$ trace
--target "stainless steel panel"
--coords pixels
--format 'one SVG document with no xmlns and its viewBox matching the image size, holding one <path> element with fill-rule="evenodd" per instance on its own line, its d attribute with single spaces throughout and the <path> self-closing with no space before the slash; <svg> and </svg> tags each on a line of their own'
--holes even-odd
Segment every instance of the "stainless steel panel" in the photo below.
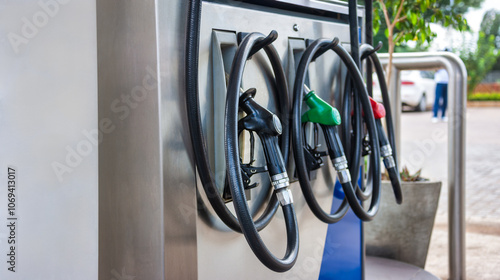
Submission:
<svg viewBox="0 0 500 280">
<path fill-rule="evenodd" d="M 195 172 L 187 122 L 184 95 L 184 43 L 187 6 L 183 0 L 104 0 L 96 1 L 43 0 L 15 2 L 5 1 L 0 4 L 0 28 L 8 35 L 0 43 L 0 126 L 1 162 L 0 177 L 5 178 L 7 166 L 16 168 L 19 182 L 17 216 L 19 220 L 18 242 L 19 269 L 15 275 L 0 269 L 1 279 L 172 279 L 221 278 L 287 278 L 310 279 L 318 276 L 327 226 L 316 219 L 305 204 L 297 184 L 292 184 L 301 231 L 301 256 L 293 271 L 278 275 L 265 268 L 254 256 L 242 235 L 227 231 L 213 216 L 215 223 L 207 222 L 199 214 L 206 214 L 202 195 L 197 197 Z M 282 36 L 275 44 L 283 60 L 287 62 L 288 38 L 300 39 L 339 36 L 342 42 L 348 42 L 347 26 L 322 19 L 300 18 L 285 14 L 274 14 L 237 7 L 205 3 L 204 8 L 200 58 L 201 84 L 203 110 L 211 110 L 213 97 L 211 79 L 210 42 L 213 29 L 268 33 L 274 27 Z M 328 99 L 330 89 L 339 83 L 330 80 L 336 58 L 332 53 L 313 66 L 311 81 L 321 96 Z M 257 63 L 250 63 L 244 83 L 259 85 L 259 92 L 269 91 L 269 66 L 261 55 L 256 55 Z M 283 219 L 279 214 L 262 234 L 273 250 L 283 252 Z M 322 207 L 330 208 L 333 180 L 332 172 L 324 171 L 318 175 L 316 184 Z M 6 227 L 0 227 L 0 249 L 5 250 Z M 260 94 L 258 101 L 273 108 L 273 99 Z M 6 211 L 0 211 L 0 220 L 7 221 Z M 5 189 L 0 189 L 0 198 L 8 196 Z M 0 199 L 0 209 L 6 209 L 5 200 Z"/>
<path fill-rule="evenodd" d="M 326 235 L 327 225 L 317 219 L 310 211 L 304 200 L 298 183 L 292 183 L 291 188 L 294 198 L 300 234 L 300 253 L 297 263 L 293 269 L 283 274 L 276 273 L 268 269 L 258 261 L 249 247 L 243 235 L 230 231 L 218 221 L 203 194 L 199 198 L 204 202 L 200 206 L 207 209 L 200 209 L 201 213 L 208 213 L 212 220 L 208 220 L 200 215 L 197 221 L 197 229 L 198 275 L 199 279 L 224 279 L 228 278 L 251 279 L 318 279 Z M 298 63 L 297 57 L 291 57 L 301 40 L 305 46 L 305 39 L 316 39 L 322 37 L 333 38 L 337 35 L 344 44 L 349 42 L 348 26 L 341 23 L 328 21 L 324 18 L 313 19 L 297 17 L 286 12 L 274 13 L 251 9 L 252 5 L 244 4 L 234 6 L 212 3 L 204 3 L 202 11 L 202 20 L 200 46 L 200 87 L 202 116 L 205 116 L 204 128 L 208 139 L 218 131 L 212 131 L 211 121 L 215 103 L 225 104 L 225 100 L 213 100 L 217 96 L 213 89 L 213 81 L 221 78 L 212 76 L 213 61 L 212 47 L 214 30 L 223 30 L 227 32 L 260 32 L 267 35 L 273 29 L 277 30 L 279 37 L 274 44 L 284 64 L 284 68 L 289 70 L 287 74 L 290 89 L 295 76 L 295 66 L 289 63 Z M 268 95 L 267 91 L 273 91 L 270 81 L 270 67 L 264 55 L 256 54 L 247 64 L 243 80 L 244 88 L 257 87 L 257 101 L 273 109 L 275 103 Z M 340 75 L 338 59 L 334 53 L 330 52 L 313 64 L 310 69 L 309 80 L 318 94 L 326 100 L 332 100 L 331 90 L 339 87 L 339 81 L 331 79 L 335 76 Z M 272 252 L 279 256 L 285 252 L 285 234 L 283 216 L 279 213 L 261 233 Z M 330 209 L 333 195 L 332 189 L 335 178 L 334 169 L 319 171 L 314 184 L 320 204 L 325 209 Z M 254 196 L 258 196 L 258 190 L 252 190 Z M 294 170 L 287 170 L 291 175 Z M 288 122 L 285 118 L 281 122 Z"/>
<path fill-rule="evenodd" d="M 348 2 L 340 0 L 267 0 L 265 5 L 281 4 L 294 5 L 294 6 L 311 8 L 317 11 L 325 11 L 338 13 L 343 14 L 348 14 Z M 365 14 L 361 11 L 363 11 L 364 7 L 360 6 L 359 7 L 358 15 Z M 262 0 L 243 0 L 249 2 L 262 3 Z"/>
<path fill-rule="evenodd" d="M 30 279 L 37 280 L 68 279 L 85 280 L 97 278 L 98 260 L 98 200 L 97 95 L 96 14 L 95 1 L 29 0 L 23 1 L 0 1 L 0 177 L 2 182 L 0 192 L 0 279 Z M 15 209 L 12 216 L 8 214 L 7 167 L 16 168 Z M 7 270 L 12 265 L 7 262 L 10 246 L 15 246 L 15 272 Z M 13 236 L 6 224 L 11 221 L 17 223 Z"/>
<path fill-rule="evenodd" d="M 234 57 L 238 44 L 235 32 L 221 31 L 215 29 L 212 33 L 212 41 L 211 50 L 212 56 L 213 100 L 226 100 L 226 90 L 227 80 L 226 73 L 230 73 L 232 58 Z M 225 174 L 224 131 L 225 102 L 213 102 L 208 115 L 213 116 L 213 120 L 209 120 L 207 126 L 211 128 L 208 135 L 210 150 L 209 148 L 210 157 L 213 161 L 212 165 L 215 174 Z M 219 188 L 219 192 L 223 191 L 225 176 L 215 176 L 215 182 Z"/>
<path fill-rule="evenodd" d="M 160 126 L 163 186 L 164 257 L 165 279 L 196 279 L 199 273 L 195 268 L 197 264 L 196 199 L 196 191 L 195 170 L 187 119 L 185 96 L 184 58 L 187 9 L 186 0 L 157 0 L 157 45 L 160 79 L 160 120 Z"/>
<path fill-rule="evenodd" d="M 103 0 L 98 2 L 97 8 L 99 75 L 99 120 L 108 119 L 115 127 L 112 132 L 105 134 L 100 149 L 99 165 L 100 201 L 100 224 L 99 232 L 100 248 L 99 279 L 121 279 L 127 276 L 139 279 L 196 279 L 196 234 L 195 181 L 193 165 L 189 155 L 190 144 L 185 115 L 183 59 L 186 8 L 183 1 L 115 1 Z"/>
</svg>

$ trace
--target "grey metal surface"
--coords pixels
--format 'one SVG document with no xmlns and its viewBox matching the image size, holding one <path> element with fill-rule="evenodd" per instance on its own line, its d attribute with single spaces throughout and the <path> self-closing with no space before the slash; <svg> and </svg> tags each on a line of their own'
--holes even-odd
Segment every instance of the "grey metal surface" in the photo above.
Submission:
<svg viewBox="0 0 500 280">
<path fill-rule="evenodd" d="M 421 268 L 401 262 L 396 261 L 383 258 L 368 256 L 365 262 L 365 270 L 366 280 L 439 280 L 438 277 L 428 272 Z"/>
<path fill-rule="evenodd" d="M 99 279 L 174 279 L 196 279 L 196 216 L 194 167 L 190 155 L 190 144 L 185 116 L 183 55 L 184 51 L 186 1 L 104 1 L 98 1 L 97 10 L 99 74 L 99 120 L 108 119 L 115 127 L 113 131 L 105 134 L 100 146 L 99 167 L 100 200 L 99 217 Z"/>
<path fill-rule="evenodd" d="M 158 53 L 160 90 L 159 101 L 159 115 L 161 144 L 162 169 L 161 173 L 163 177 L 162 186 L 163 215 L 164 245 L 163 252 L 164 256 L 165 279 L 197 279 L 200 272 L 193 268 L 198 264 L 197 251 L 197 214 L 195 170 L 187 119 L 185 96 L 184 58 L 187 8 L 186 1 L 182 0 L 156 0 L 157 10 L 157 49 Z"/>
<path fill-rule="evenodd" d="M 337 12 L 343 14 L 348 14 L 348 5 L 347 1 L 331 0 L 267 0 L 270 2 L 282 3 L 300 6 L 301 7 L 306 7 L 318 10 L 333 12 Z M 360 12 L 362 8 L 360 5 Z M 363 12 L 359 14 L 364 14 Z"/>
<path fill-rule="evenodd" d="M 364 224 L 364 235 L 366 247 L 366 254 L 370 256 L 377 256 L 395 260 L 414 265 L 421 268 L 425 267 L 427 256 L 439 200 L 442 182 L 401 182 L 402 194 L 405 199 L 403 204 L 398 205 L 395 201 L 390 181 L 383 181 L 382 186 L 382 194 L 380 208 L 376 220 L 369 223 Z"/>
<path fill-rule="evenodd" d="M 304 39 L 331 38 L 338 36 L 344 44 L 349 43 L 348 25 L 319 19 L 304 18 L 284 11 L 280 13 L 272 13 L 254 9 L 248 4 L 232 6 L 205 2 L 203 6 L 200 46 L 200 83 L 201 107 L 205 130 L 208 139 L 217 135 L 223 135 L 224 131 L 211 129 L 214 125 L 212 116 L 216 113 L 216 106 L 224 105 L 225 100 L 213 99 L 220 94 L 213 91 L 218 89 L 212 83 L 220 78 L 213 77 L 213 32 L 260 32 L 267 35 L 273 28 L 280 34 L 274 44 L 287 72 L 289 88 L 293 87 L 295 65 L 289 63 L 298 63 L 301 42 L 305 45 Z M 223 279 L 227 278 L 250 279 L 316 279 L 319 274 L 327 228 L 327 224 L 319 221 L 311 212 L 305 202 L 298 183 L 292 183 L 290 187 L 293 194 L 295 207 L 299 224 L 300 240 L 300 253 L 296 265 L 289 272 L 278 274 L 268 269 L 258 261 L 249 247 L 243 235 L 231 231 L 221 223 L 209 206 L 203 191 L 200 191 L 200 213 L 197 224 L 198 279 Z M 274 99 L 266 92 L 275 90 L 270 84 L 271 67 L 264 54 L 255 54 L 252 60 L 248 61 L 243 79 L 243 90 L 253 87 L 257 88 L 256 100 L 269 108 L 274 108 Z M 331 51 L 311 66 L 309 77 L 310 84 L 320 97 L 332 101 L 331 90 L 338 86 L 339 81 L 330 78 L 338 73 L 338 57 Z M 275 218 L 261 233 L 264 240 L 274 254 L 283 255 L 286 247 L 284 221 L 280 210 Z M 319 172 L 313 184 L 321 205 L 325 210 L 331 207 L 335 169 L 331 165 L 328 170 Z M 252 190 L 252 200 L 260 194 L 260 190 Z M 248 157 L 248 144 L 242 152 Z M 262 155 L 258 155 L 257 161 L 263 163 Z M 224 173 L 215 175 L 223 177 Z M 257 145 L 256 151 L 261 151 Z M 289 173 L 294 174 L 293 168 Z M 201 189 L 200 182 L 197 187 Z"/>
<path fill-rule="evenodd" d="M 18 280 L 70 279 L 81 280 L 96 279 L 98 267 L 98 170 L 97 166 L 98 156 L 96 134 L 98 126 L 97 117 L 97 100 L 96 13 L 95 1 L 31 1 L 0 1 L 0 177 L 2 181 L 0 191 L 0 279 Z M 8 213 L 7 167 L 16 169 L 16 199 L 12 216 Z M 7 269 L 12 266 L 6 262 L 12 245 L 16 247 L 15 273 Z M 13 236 L 7 226 L 9 222 L 16 222 Z M 18 218 L 13 221 L 7 218 Z"/>
<path fill-rule="evenodd" d="M 235 32 L 221 31 L 216 30 L 212 34 L 212 41 L 211 50 L 212 56 L 213 96 L 214 100 L 226 100 L 227 75 L 230 72 L 232 60 L 230 58 L 234 57 L 238 44 Z M 208 139 L 210 139 L 210 155 L 214 160 L 214 167 L 213 169 L 215 174 L 225 174 L 224 134 L 219 132 L 224 132 L 225 102 L 213 102 L 213 113 L 212 128 Z M 216 176 L 215 182 L 219 188 L 219 192 L 223 192 L 224 183 L 225 177 L 221 176 Z"/>
<path fill-rule="evenodd" d="M 401 93 L 401 79 L 400 70 L 394 66 L 392 70 L 393 75 L 388 86 L 390 103 L 391 105 L 392 114 L 394 123 L 394 127 L 395 131 L 400 132 L 401 130 L 401 124 L 400 115 L 402 111 L 402 107 L 401 94 L 390 94 L 394 92 Z M 399 155 L 401 151 L 401 138 L 400 133 L 396 133 L 395 137 L 396 139 L 396 145 L 395 149 Z M 401 157 L 398 157 L 398 161 L 397 165 L 401 167 Z M 380 55 L 381 58 L 384 55 Z"/>
<path fill-rule="evenodd" d="M 393 62 L 395 67 L 400 70 L 423 69 L 442 67 L 446 69 L 449 75 L 448 93 L 449 103 L 449 117 L 448 132 L 449 138 L 448 179 L 448 190 L 449 248 L 449 269 L 450 279 L 466 279 L 465 268 L 465 150 L 466 93 L 467 87 L 467 72 L 465 66 L 458 56 L 449 52 L 439 52 L 435 53 L 395 53 Z M 387 64 L 387 56 L 381 55 L 381 62 Z M 399 116 L 402 111 L 395 111 L 394 115 Z M 397 131 L 396 137 L 400 139 L 400 135 Z"/>
<path fill-rule="evenodd" d="M 117 1 L 100 0 L 96 3 L 83 1 L 61 4 L 53 17 L 36 2 L 2 10 L 2 27 L 22 30 L 23 16 L 45 12 L 52 25 L 47 24 L 20 46 L 20 53 L 13 55 L 10 46 L 2 41 L 2 55 L 10 68 L 2 68 L 2 104 L 2 142 L 7 149 L 2 151 L 2 159 L 9 160 L 4 165 L 18 168 L 23 188 L 18 194 L 25 206 L 19 208 L 22 225 L 19 232 L 21 264 L 22 269 L 13 279 L 171 279 L 224 278 L 238 275 L 242 278 L 315 278 L 319 273 L 326 226 L 314 217 L 305 204 L 297 184 L 293 185 L 298 217 L 301 222 L 302 255 L 294 269 L 288 273 L 278 275 L 264 267 L 254 256 L 242 235 L 227 231 L 215 217 L 204 218 L 206 200 L 197 201 L 196 180 L 185 111 L 183 67 L 186 7 L 185 1 Z M 200 71 L 209 74 L 200 81 L 207 95 L 202 97 L 203 113 L 213 113 L 211 85 L 210 40 L 213 28 L 269 32 L 268 22 L 273 22 L 282 36 L 276 44 L 280 54 L 284 59 L 288 50 L 288 37 L 300 38 L 339 37 L 347 43 L 347 26 L 337 23 L 267 13 L 265 20 L 256 25 L 254 20 L 265 13 L 240 8 L 228 10 L 227 6 L 212 17 L 204 16 L 205 26 L 203 30 Z M 311 81 L 324 99 L 330 98 L 332 66 L 336 60 L 333 54 L 315 64 Z M 257 63 L 249 63 L 249 72 L 245 77 L 245 84 L 259 84 L 259 93 L 274 89 L 269 84 L 269 66 L 263 56 L 256 54 Z M 283 251 L 283 219 L 279 214 L 263 235 L 274 251 Z M 316 184 L 322 207 L 330 208 L 334 172 L 323 171 Z M 71 151 L 84 146 L 90 150 L 64 175 L 61 183 L 52 169 L 54 162 L 77 158 Z M 272 108 L 275 101 L 261 94 L 258 100 Z M 25 65 L 36 66 L 28 71 L 19 66 L 16 73 L 10 65 Z M 205 123 L 213 122 L 213 117 L 205 115 Z M 294 23 L 300 25 L 298 31 L 293 30 Z"/>
</svg>

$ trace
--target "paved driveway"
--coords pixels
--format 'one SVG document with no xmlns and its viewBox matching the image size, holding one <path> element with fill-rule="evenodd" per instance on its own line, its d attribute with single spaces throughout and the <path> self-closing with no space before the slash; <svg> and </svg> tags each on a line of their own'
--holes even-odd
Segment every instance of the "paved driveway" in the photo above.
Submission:
<svg viewBox="0 0 500 280">
<path fill-rule="evenodd" d="M 500 161 L 500 108 L 468 108 L 467 112 L 466 181 L 466 216 L 467 224 L 466 247 L 466 261 L 467 279 L 500 279 L 498 272 L 500 265 L 500 169 L 498 165 Z M 423 176 L 444 182 L 427 262 L 426 269 L 444 279 L 448 279 L 447 210 L 447 158 L 448 150 L 447 139 L 448 123 L 431 123 L 431 112 L 418 113 L 406 112 L 402 116 L 402 166 L 407 165 L 412 172 L 422 168 Z"/>
</svg>

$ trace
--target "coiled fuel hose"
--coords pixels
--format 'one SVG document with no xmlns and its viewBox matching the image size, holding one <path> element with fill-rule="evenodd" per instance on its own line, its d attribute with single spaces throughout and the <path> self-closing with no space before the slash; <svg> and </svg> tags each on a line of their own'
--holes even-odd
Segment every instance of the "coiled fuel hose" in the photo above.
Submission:
<svg viewBox="0 0 500 280">
<path fill-rule="evenodd" d="M 318 125 L 322 128 L 327 144 L 328 154 L 337 172 L 340 183 L 350 181 L 350 176 L 344 151 L 337 132 L 337 127 L 341 122 L 340 115 L 336 108 L 327 103 L 319 97 L 312 91 L 304 85 L 307 93 L 303 99 L 310 109 L 303 114 L 300 118 L 302 123 L 301 127 L 304 133 L 305 123 L 311 123 L 314 125 Z M 327 223 L 335 223 L 345 216 L 349 208 L 348 200 L 344 198 L 340 206 L 333 214 L 329 214 L 320 207 L 312 192 L 312 188 L 308 179 L 300 181 L 303 190 L 304 196 L 314 214 L 321 220 Z M 307 170 L 307 178 L 310 171 L 318 169 L 322 166 L 321 156 L 326 154 L 309 148 L 309 145 L 305 145 L 306 139 L 301 136 L 301 140 L 297 147 L 302 147 L 303 153 L 293 151 L 302 160 L 296 164 L 297 169 L 304 170 L 304 165 Z M 303 172 L 298 171 L 299 179 L 303 176 Z M 307 164 L 313 160 L 315 164 Z M 301 99 L 302 95 L 296 98 Z"/>
<path fill-rule="evenodd" d="M 383 103 L 384 113 L 376 117 L 376 120 L 380 143 L 381 153 L 385 166 L 389 176 L 397 204 L 401 204 L 403 201 L 400 178 L 397 162 L 397 155 L 395 147 L 395 133 L 389 96 L 383 68 L 373 47 L 367 44 L 363 44 L 360 49 L 360 54 L 362 59 L 369 58 L 375 68 L 381 91 Z M 385 116 L 387 131 L 386 135 L 381 120 Z"/>
<path fill-rule="evenodd" d="M 365 199 L 370 195 L 370 189 L 362 191 L 364 187 L 363 183 L 358 187 L 358 179 L 360 175 L 360 167 L 362 166 L 361 157 L 361 152 L 364 133 L 361 114 L 361 103 L 359 99 L 359 94 L 351 94 L 357 89 L 351 76 L 353 73 L 348 72 L 346 76 L 346 80 L 345 84 L 348 91 L 343 96 L 345 105 L 346 101 L 349 105 L 352 100 L 352 112 L 350 106 L 343 106 L 343 132 L 351 131 L 349 128 L 352 123 L 352 135 L 349 133 L 343 133 L 343 143 L 347 145 L 348 149 L 346 150 L 351 172 L 352 182 L 355 187 L 358 198 Z M 359 54 L 359 44 L 360 36 L 358 26 L 359 19 L 357 15 L 358 9 L 357 0 L 348 0 L 348 11 L 349 33 L 352 61 L 358 69 L 361 69 Z M 351 112 L 353 113 L 351 120 Z"/>
<path fill-rule="evenodd" d="M 358 94 L 352 94 L 356 89 L 353 85 L 352 77 L 348 71 L 345 79 L 345 83 L 342 108 L 342 119 L 340 139 L 345 148 L 347 158 L 349 162 L 350 172 L 352 179 L 352 183 L 356 188 L 356 193 L 359 199 L 366 200 L 371 196 L 371 185 L 366 186 L 362 180 L 361 186 L 358 186 L 358 179 L 360 174 L 361 158 L 361 152 L 365 147 L 362 146 L 364 133 L 359 98 Z"/>
<path fill-rule="evenodd" d="M 279 272 L 283 272 L 292 268 L 296 261 L 299 245 L 298 227 L 294 208 L 292 195 L 289 189 L 289 179 L 285 167 L 285 161 L 278 145 L 278 137 L 289 139 L 288 126 L 282 126 L 279 117 L 258 104 L 254 99 L 256 93 L 255 89 L 246 90 L 240 97 L 240 88 L 246 61 L 262 47 L 271 62 L 275 77 L 277 90 L 286 98 L 277 101 L 288 108 L 286 80 L 279 56 L 271 43 L 278 34 L 274 31 L 268 36 L 258 33 L 250 33 L 244 37 L 236 52 L 230 72 L 227 91 L 225 115 L 225 150 L 228 179 L 234 205 L 242 231 L 254 253 L 262 263 L 272 270 Z M 260 236 L 252 218 L 246 199 L 244 190 L 239 157 L 239 144 L 238 133 L 242 129 L 257 133 L 263 146 L 266 162 L 270 178 L 283 212 L 286 228 L 287 249 L 284 257 L 280 259 L 270 252 Z M 246 116 L 240 120 L 238 120 L 240 110 L 245 112 Z M 288 110 L 280 111 L 281 116 L 286 116 Z"/>
<path fill-rule="evenodd" d="M 369 133 L 369 143 L 372 147 L 372 151 L 369 162 L 372 167 L 372 193 L 369 207 L 366 211 L 356 195 L 356 191 L 351 181 L 351 177 L 347 168 L 348 162 L 343 154 L 343 149 L 334 125 L 326 123 L 319 123 L 323 128 L 331 160 L 336 170 L 346 198 L 350 206 L 357 217 L 364 221 L 372 220 L 378 211 L 380 200 L 380 149 L 376 123 L 373 117 L 373 113 L 367 92 L 360 72 L 349 53 L 339 44 L 339 40 L 336 38 L 332 41 L 325 39 L 317 39 L 306 49 L 300 61 L 297 71 L 293 92 L 292 131 L 292 145 L 299 181 L 307 203 L 315 215 L 321 220 L 328 223 L 337 222 L 343 210 L 342 205 L 338 211 L 331 215 L 323 211 L 316 200 L 309 182 L 308 172 L 304 156 L 304 145 L 301 131 L 302 125 L 302 105 L 305 80 L 310 63 L 324 52 L 331 49 L 340 57 L 350 73 L 355 93 L 359 98 L 363 112 L 363 118 Z M 310 92 L 305 98 L 314 97 Z M 360 135 L 363 131 L 355 131 Z"/>
<path fill-rule="evenodd" d="M 216 185 L 214 175 L 210 167 L 206 142 L 202 126 L 199 101 L 198 72 L 199 38 L 202 2 L 201 0 L 190 0 L 188 8 L 188 18 L 186 34 L 185 78 L 187 114 L 191 139 L 195 161 L 202 186 L 207 197 L 212 207 L 220 219 L 231 229 L 238 232 L 242 232 L 238 218 L 226 207 L 226 202 L 223 198 Z M 276 197 L 272 196 L 266 208 L 261 215 L 255 222 L 256 229 L 260 230 L 267 226 L 276 212 L 278 208 L 279 203 Z M 289 143 L 287 139 L 282 138 L 280 142 L 284 151 L 288 150 Z M 287 157 L 288 151 L 283 154 Z"/>
</svg>

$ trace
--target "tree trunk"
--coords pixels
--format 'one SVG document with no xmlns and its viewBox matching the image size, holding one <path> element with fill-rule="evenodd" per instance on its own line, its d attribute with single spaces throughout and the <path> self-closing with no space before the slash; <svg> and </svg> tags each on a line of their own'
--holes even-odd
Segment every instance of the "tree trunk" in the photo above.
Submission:
<svg viewBox="0 0 500 280">
<path fill-rule="evenodd" d="M 386 70 L 386 82 L 388 87 L 390 88 L 390 84 L 392 73 L 393 55 L 395 47 L 395 44 L 393 36 L 393 29 L 389 26 L 388 46 L 388 50 L 389 58 Z"/>
</svg>

